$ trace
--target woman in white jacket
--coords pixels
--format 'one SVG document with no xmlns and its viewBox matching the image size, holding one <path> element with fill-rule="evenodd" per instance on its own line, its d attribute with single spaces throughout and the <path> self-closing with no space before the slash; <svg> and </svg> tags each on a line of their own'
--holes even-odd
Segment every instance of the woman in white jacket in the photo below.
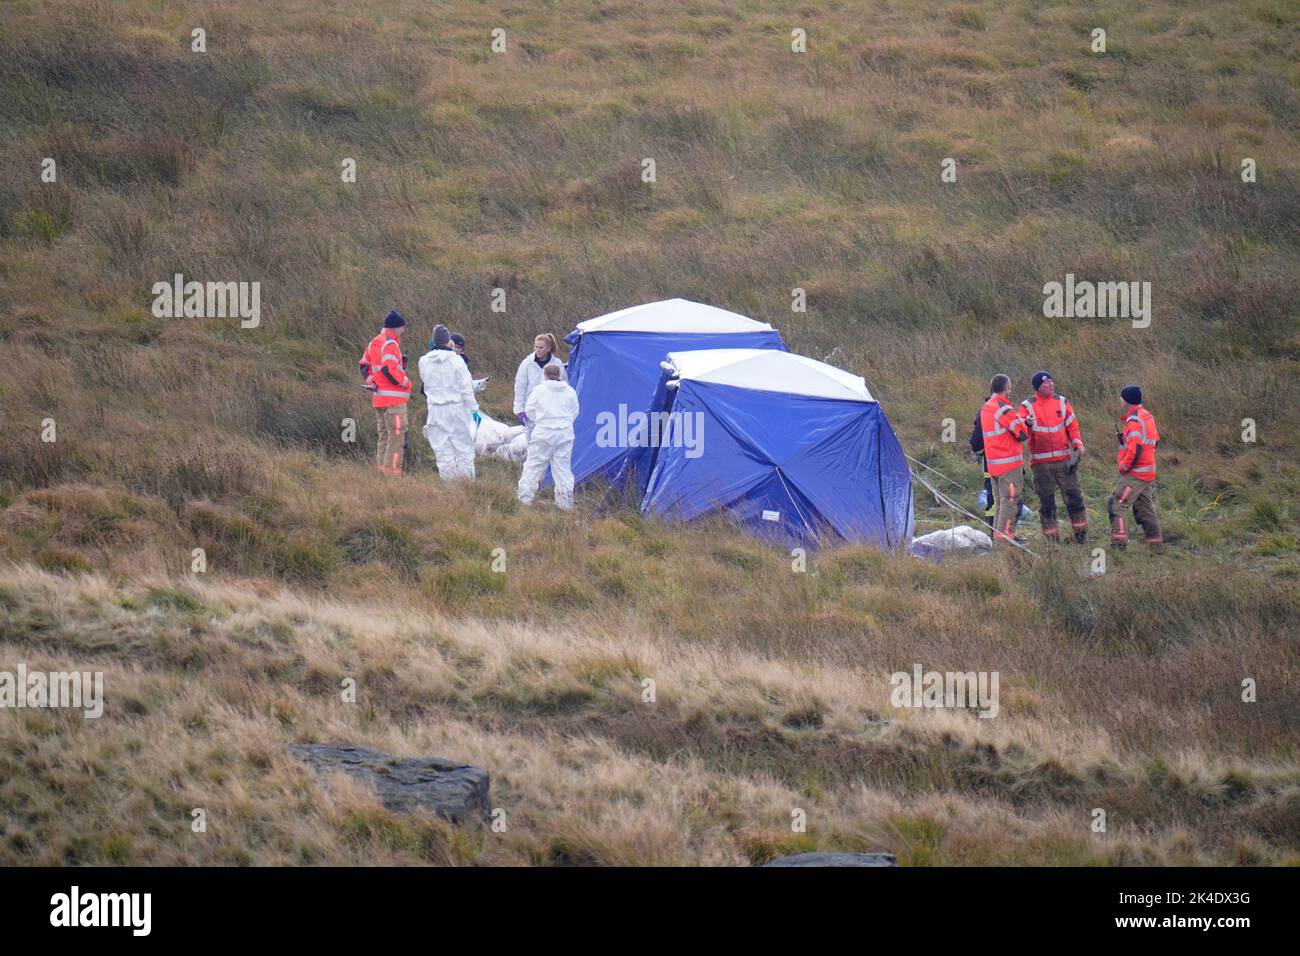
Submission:
<svg viewBox="0 0 1300 956">
<path fill-rule="evenodd" d="M 571 457 L 574 440 L 573 424 L 579 412 L 579 403 L 575 389 L 559 379 L 563 369 L 552 366 L 545 368 L 545 381 L 533 390 L 525 408 L 531 428 L 527 453 L 517 491 L 518 498 L 525 505 L 530 505 L 549 465 L 555 485 L 555 503 L 561 510 L 570 511 L 573 507 L 574 477 L 571 468 Z"/>
<path fill-rule="evenodd" d="M 559 381 L 563 382 L 567 380 L 563 364 L 556 354 L 558 346 L 555 336 L 550 333 L 542 333 L 535 338 L 534 353 L 526 357 L 520 364 L 516 375 L 513 411 L 520 423 L 528 428 L 531 437 L 532 424 L 527 413 L 527 404 L 530 394 L 544 381 L 544 370 L 549 366 L 557 366 L 560 371 Z"/>
<path fill-rule="evenodd" d="M 445 480 L 471 479 L 475 478 L 474 445 L 471 420 L 478 411 L 469 370 L 463 359 L 450 348 L 450 331 L 440 323 L 433 332 L 433 348 L 419 360 L 419 370 L 422 387 L 427 400 L 427 422 L 423 432 L 434 450 L 439 475 Z"/>
</svg>

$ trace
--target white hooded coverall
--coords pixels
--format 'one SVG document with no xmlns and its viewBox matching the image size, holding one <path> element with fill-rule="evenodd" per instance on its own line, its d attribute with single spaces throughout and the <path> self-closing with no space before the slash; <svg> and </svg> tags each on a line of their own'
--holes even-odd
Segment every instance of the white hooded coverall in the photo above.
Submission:
<svg viewBox="0 0 1300 956">
<path fill-rule="evenodd" d="M 526 505 L 531 504 L 549 464 L 555 485 L 555 500 L 558 507 L 567 511 L 573 508 L 574 477 L 571 468 L 571 456 L 574 440 L 573 423 L 580 411 L 576 391 L 563 381 L 545 381 L 534 389 L 528 399 L 525 410 L 532 429 L 527 453 L 517 491 L 519 500 Z"/>
<path fill-rule="evenodd" d="M 534 354 L 530 353 L 520 364 L 516 374 L 514 399 L 512 411 L 517 418 L 521 412 L 527 413 L 526 404 L 534 389 L 544 382 L 544 367 L 536 362 Z M 560 382 L 567 382 L 567 375 L 563 364 L 557 356 L 553 355 L 548 360 L 547 365 L 558 365 L 560 369 Z M 527 414 L 527 425 L 531 436 L 533 422 L 532 416 Z"/>
<path fill-rule="evenodd" d="M 472 415 L 477 409 L 470 373 L 463 359 L 452 350 L 435 348 L 421 358 L 418 366 L 423 390 L 427 399 L 427 422 L 423 431 L 434 452 L 439 475 L 446 480 L 475 477 L 474 450 Z"/>
</svg>

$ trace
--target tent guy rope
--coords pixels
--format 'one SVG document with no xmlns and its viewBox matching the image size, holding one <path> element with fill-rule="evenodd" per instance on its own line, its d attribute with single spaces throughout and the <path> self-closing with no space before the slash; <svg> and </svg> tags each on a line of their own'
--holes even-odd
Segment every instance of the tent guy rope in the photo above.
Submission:
<svg viewBox="0 0 1300 956">
<path fill-rule="evenodd" d="M 938 490 L 922 476 L 914 473 L 913 478 L 923 484 L 934 496 L 937 502 L 962 513 L 977 522 L 982 523 L 983 519 L 975 515 Z M 1031 555 L 1037 555 L 1033 551 L 1013 538 L 1007 542 Z"/>
</svg>

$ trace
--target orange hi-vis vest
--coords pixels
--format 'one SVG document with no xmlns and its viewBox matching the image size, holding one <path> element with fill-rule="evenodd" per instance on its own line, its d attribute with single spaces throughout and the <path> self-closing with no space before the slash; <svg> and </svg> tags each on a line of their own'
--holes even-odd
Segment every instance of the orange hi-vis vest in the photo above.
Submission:
<svg viewBox="0 0 1300 956">
<path fill-rule="evenodd" d="M 1002 395 L 994 394 L 989 397 L 981 411 L 981 428 L 984 439 L 984 452 L 988 474 L 995 477 L 1014 470 L 1023 465 L 1022 442 L 1027 439 L 1029 432 L 1024 418 L 1017 414 L 1016 409 Z"/>
<path fill-rule="evenodd" d="M 1122 445 L 1117 455 L 1117 466 L 1120 473 L 1147 482 L 1153 482 L 1156 477 L 1156 447 L 1160 439 L 1154 418 L 1145 408 L 1139 405 L 1134 407 L 1132 412 L 1124 421 Z"/>
<path fill-rule="evenodd" d="M 385 329 L 369 343 L 360 361 L 367 387 L 372 388 L 372 404 L 377 410 L 408 402 L 412 383 L 402 367 L 402 357 L 399 342 Z"/>
<path fill-rule="evenodd" d="M 1027 417 L 1031 413 L 1036 422 L 1030 427 L 1029 448 L 1031 465 L 1063 461 L 1069 458 L 1071 447 L 1077 442 L 1081 443 L 1079 428 L 1075 414 L 1064 396 L 1056 395 L 1048 399 L 1035 395 L 1021 403 Z"/>
</svg>

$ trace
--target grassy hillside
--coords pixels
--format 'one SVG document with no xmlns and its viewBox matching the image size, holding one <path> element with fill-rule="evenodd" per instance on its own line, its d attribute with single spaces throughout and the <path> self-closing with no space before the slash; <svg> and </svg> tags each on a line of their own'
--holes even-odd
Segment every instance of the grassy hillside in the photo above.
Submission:
<svg viewBox="0 0 1300 956">
<path fill-rule="evenodd" d="M 1170 3 L 845 3 L 555 3 L 539 9 L 487 3 L 13 3 L 0 12 L 0 348 L 10 373 L 0 380 L 0 665 L 105 670 L 109 689 L 104 719 L 0 709 L 0 862 L 241 862 L 739 863 L 805 847 L 893 849 L 905 863 L 1295 863 L 1300 842 L 1299 383 L 1300 13 L 1284 2 Z M 466 333 L 489 411 L 508 415 L 512 372 L 534 334 L 641 301 L 680 295 L 773 321 L 794 349 L 863 374 L 909 452 L 952 477 L 969 503 L 981 480 L 960 447 L 990 375 L 1048 368 L 1079 411 L 1091 454 L 1081 469 L 1096 545 L 1103 545 L 1117 387 L 1140 380 L 1162 429 L 1160 511 L 1170 553 L 1155 560 L 1136 544 L 1095 578 L 1082 551 L 1028 539 L 1037 552 L 939 566 L 859 548 L 828 548 L 795 574 L 789 557 L 716 522 L 671 529 L 581 495 L 576 518 L 513 501 L 517 466 L 489 460 L 471 488 L 441 486 L 418 437 L 408 477 L 387 482 L 372 471 L 373 425 L 354 362 L 390 305 L 408 315 L 413 356 L 437 320 Z M 293 740 L 356 741 L 403 754 L 442 753 L 488 766 L 509 830 L 477 833 L 387 814 L 364 792 L 324 787 L 283 753 Z M 935 670 L 999 670 L 1001 716 L 891 709 L 888 674 L 920 664 Z M 154 318 L 151 285 L 178 272 L 188 279 L 261 282 L 262 321 Z M 1154 321 L 1043 318 L 1043 283 L 1077 278 L 1152 282 Z M 950 523 L 918 487 L 918 530 Z M 189 833 L 194 806 L 209 808 L 209 834 Z M 360 702 L 342 705 L 337 684 L 353 676 Z M 790 808 L 808 810 L 808 833 L 790 832 Z M 208 573 L 189 574 L 192 548 L 206 549 Z M 1108 53 L 1089 52 L 1095 26 L 1108 30 Z M 1108 809 L 1108 833 L 1089 830 L 1094 807 Z M 808 31 L 808 53 L 790 52 L 794 27 Z M 192 28 L 207 30 L 207 53 L 190 52 Z M 943 158 L 957 159 L 957 183 L 940 182 Z M 42 158 L 57 160 L 57 183 L 40 181 Z M 340 440 L 347 417 L 359 421 L 359 443 Z M 1245 677 L 1258 681 L 1259 702 L 1241 702 Z M 1241 158 L 1256 160 L 1258 181 L 1242 183 Z M 807 312 L 790 311 L 793 288 L 807 290 Z M 656 680 L 657 703 L 640 702 L 644 678 Z"/>
</svg>

